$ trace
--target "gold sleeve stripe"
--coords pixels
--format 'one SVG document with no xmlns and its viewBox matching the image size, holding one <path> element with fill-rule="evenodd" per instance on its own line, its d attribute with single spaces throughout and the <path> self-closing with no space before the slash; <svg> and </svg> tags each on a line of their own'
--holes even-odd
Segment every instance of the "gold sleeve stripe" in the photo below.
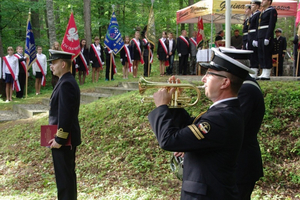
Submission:
<svg viewBox="0 0 300 200">
<path fill-rule="evenodd" d="M 193 124 L 188 126 L 193 133 L 197 138 L 199 140 L 204 139 L 204 137 L 200 130 L 196 127 L 197 126 Z"/>
<path fill-rule="evenodd" d="M 69 134 L 68 132 L 64 132 L 62 128 L 61 128 L 57 130 L 56 136 L 60 138 L 67 139 Z"/>
</svg>

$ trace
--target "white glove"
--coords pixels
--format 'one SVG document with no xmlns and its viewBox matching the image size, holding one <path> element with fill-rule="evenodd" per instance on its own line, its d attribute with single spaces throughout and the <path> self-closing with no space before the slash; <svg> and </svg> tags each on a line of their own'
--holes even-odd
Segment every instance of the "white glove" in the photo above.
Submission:
<svg viewBox="0 0 300 200">
<path fill-rule="evenodd" d="M 121 63 L 123 60 L 124 59 L 120 59 Z"/>
<path fill-rule="evenodd" d="M 33 75 L 36 76 L 36 74 L 37 73 L 33 72 Z"/>
<path fill-rule="evenodd" d="M 5 74 L 3 77 L 4 81 L 6 77 L 5 78 Z"/>
<path fill-rule="evenodd" d="M 134 62 L 134 60 L 131 61 Z"/>
<path fill-rule="evenodd" d="M 248 49 L 248 43 L 246 43 L 246 49 Z"/>
<path fill-rule="evenodd" d="M 75 68 L 79 68 L 78 64 L 75 64 Z"/>
<path fill-rule="evenodd" d="M 269 40 L 267 39 L 264 40 L 264 44 L 265 46 L 269 45 Z"/>
<path fill-rule="evenodd" d="M 181 53 L 178 53 L 178 56 L 181 57 Z"/>
<path fill-rule="evenodd" d="M 94 61 L 90 61 L 91 65 L 93 62 Z"/>
<path fill-rule="evenodd" d="M 253 47 L 258 47 L 258 42 L 254 40 L 253 41 L 252 43 Z"/>
<path fill-rule="evenodd" d="M 104 63 L 106 62 L 102 62 L 102 65 L 106 64 Z"/>
<path fill-rule="evenodd" d="M 111 50 L 107 52 L 109 53 L 110 54 L 114 51 Z"/>
<path fill-rule="evenodd" d="M 18 76 L 15 76 L 15 81 L 19 80 L 18 79 Z"/>
</svg>

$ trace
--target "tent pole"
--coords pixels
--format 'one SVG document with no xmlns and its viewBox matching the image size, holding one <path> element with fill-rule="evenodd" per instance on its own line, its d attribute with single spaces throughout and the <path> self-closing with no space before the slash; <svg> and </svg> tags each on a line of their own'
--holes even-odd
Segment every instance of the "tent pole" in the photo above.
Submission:
<svg viewBox="0 0 300 200">
<path fill-rule="evenodd" d="M 225 15 L 225 34 L 226 38 L 225 43 L 225 47 L 228 48 L 230 47 L 231 41 L 230 42 L 231 38 L 231 0 L 226 0 L 225 10 L 226 8 Z"/>
<path fill-rule="evenodd" d="M 212 46 L 214 41 L 213 40 L 213 13 L 211 13 L 211 40 L 210 38 L 211 47 L 214 47 Z"/>
</svg>

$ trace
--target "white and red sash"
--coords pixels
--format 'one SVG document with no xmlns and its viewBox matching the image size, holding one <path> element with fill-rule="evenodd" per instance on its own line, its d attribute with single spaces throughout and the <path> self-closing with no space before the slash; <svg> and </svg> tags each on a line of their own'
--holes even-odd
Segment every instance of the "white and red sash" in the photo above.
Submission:
<svg viewBox="0 0 300 200">
<path fill-rule="evenodd" d="M 3 57 L 4 62 L 5 60 L 6 65 L 8 68 L 14 80 L 14 84 L 13 85 L 16 89 L 17 92 L 21 91 L 20 85 L 18 79 L 16 82 L 15 77 L 15 75 L 6 57 Z"/>
<path fill-rule="evenodd" d="M 127 61 L 129 64 L 128 71 L 131 72 L 132 72 L 132 68 L 133 64 L 131 58 L 130 51 L 127 45 L 124 45 L 124 49 L 127 57 Z"/>
<path fill-rule="evenodd" d="M 25 72 L 27 71 L 26 64 L 26 62 L 24 61 L 22 61 L 21 64 Z M 15 54 L 13 55 L 19 59 L 22 57 L 18 54 Z"/>
<path fill-rule="evenodd" d="M 142 54 L 140 47 L 137 43 L 135 39 L 132 39 L 132 40 L 135 44 L 139 52 L 140 56 L 140 60 L 141 64 L 144 64 L 144 62 Z"/>
<path fill-rule="evenodd" d="M 115 61 L 114 56 L 111 52 L 112 58 L 112 62 L 113 70 L 114 74 L 118 72 L 117 71 Z M 108 52 L 111 50 L 109 49 L 111 48 L 107 47 Z"/>
<path fill-rule="evenodd" d="M 185 37 L 181 36 L 179 36 L 186 44 L 189 48 L 189 43 L 186 39 Z"/>
<path fill-rule="evenodd" d="M 153 53 L 150 47 L 152 45 L 148 44 L 147 47 L 147 48 L 150 53 L 150 62 L 152 65 L 153 61 Z M 147 39 L 144 38 L 143 40 L 145 43 L 146 45 L 148 43 Z"/>
<path fill-rule="evenodd" d="M 83 54 L 82 53 L 81 51 L 79 55 L 82 62 L 86 70 L 86 74 L 89 75 L 89 71 L 87 62 Z M 102 63 L 101 64 L 102 66 Z"/>
<path fill-rule="evenodd" d="M 159 39 L 159 41 L 164 50 L 164 51 L 166 54 L 167 55 L 168 55 L 168 51 L 167 46 L 166 46 L 164 41 L 161 39 Z M 169 61 L 168 58 L 165 62 L 165 66 L 169 66 Z"/>
<path fill-rule="evenodd" d="M 190 38 L 190 40 L 195 46 L 196 47 L 197 47 L 197 43 L 194 38 Z"/>
<path fill-rule="evenodd" d="M 94 52 L 96 57 L 97 57 L 98 62 L 100 63 L 100 68 L 103 69 L 101 57 L 98 55 L 96 48 L 94 44 L 91 44 L 91 46 Z"/>
<path fill-rule="evenodd" d="M 36 62 L 38 66 L 41 71 L 42 75 L 43 75 L 41 83 L 42 86 L 45 86 L 46 82 L 46 76 L 43 68 L 37 58 L 36 61 Z"/>
</svg>

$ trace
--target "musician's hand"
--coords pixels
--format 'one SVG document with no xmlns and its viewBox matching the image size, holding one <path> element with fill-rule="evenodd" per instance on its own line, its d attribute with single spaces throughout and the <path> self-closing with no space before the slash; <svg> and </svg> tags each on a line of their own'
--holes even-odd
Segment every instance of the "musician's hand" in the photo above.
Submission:
<svg viewBox="0 0 300 200">
<path fill-rule="evenodd" d="M 168 83 L 172 83 L 176 84 L 177 83 L 181 83 L 180 79 L 175 77 L 176 76 L 171 76 L 168 81 L 170 82 Z M 176 88 L 172 88 L 171 91 L 174 92 L 175 92 Z M 180 89 L 179 87 L 179 90 L 180 94 L 183 90 L 184 89 Z"/>
<path fill-rule="evenodd" d="M 184 156 L 184 152 L 174 152 L 174 156 L 183 158 Z"/>
<path fill-rule="evenodd" d="M 174 92 L 174 90 L 170 90 L 170 93 L 166 88 L 162 88 L 157 91 L 157 92 L 153 94 L 154 102 L 156 106 L 157 107 L 158 107 L 162 105 L 168 105 L 170 102 L 172 98 L 172 92 Z"/>
</svg>

